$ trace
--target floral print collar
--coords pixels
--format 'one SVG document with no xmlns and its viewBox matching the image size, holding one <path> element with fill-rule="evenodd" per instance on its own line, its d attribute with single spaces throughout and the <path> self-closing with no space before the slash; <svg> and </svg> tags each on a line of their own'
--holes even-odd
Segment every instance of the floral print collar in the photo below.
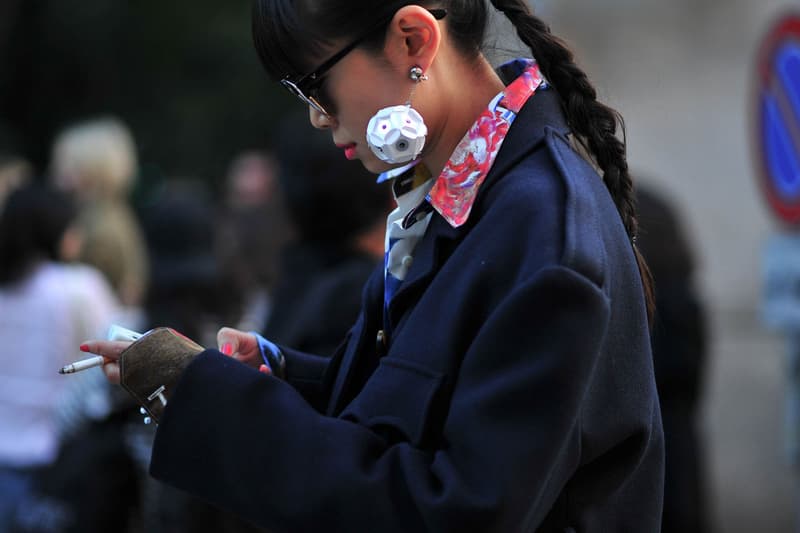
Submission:
<svg viewBox="0 0 800 533">
<path fill-rule="evenodd" d="M 520 72 L 519 76 L 491 101 L 462 139 L 426 197 L 426 201 L 405 218 L 412 225 L 418 210 L 428 210 L 432 207 L 454 227 L 459 227 L 467 221 L 479 189 L 490 170 L 514 119 L 525 103 L 545 81 L 536 62 L 530 59 L 517 59 L 502 67 L 506 70 L 510 67 Z M 385 173 L 378 177 L 380 181 L 414 173 L 427 172 L 421 168 L 411 169 L 413 164 Z"/>
</svg>

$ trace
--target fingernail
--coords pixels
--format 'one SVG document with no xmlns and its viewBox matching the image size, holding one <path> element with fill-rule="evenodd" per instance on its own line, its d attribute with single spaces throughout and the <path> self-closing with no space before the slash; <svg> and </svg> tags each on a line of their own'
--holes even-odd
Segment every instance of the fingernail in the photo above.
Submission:
<svg viewBox="0 0 800 533">
<path fill-rule="evenodd" d="M 230 343 L 224 343 L 222 347 L 221 352 L 226 355 L 231 355 L 232 353 L 232 344 Z"/>
<path fill-rule="evenodd" d="M 79 348 L 81 352 L 89 352 L 89 348 L 88 344 L 81 344 Z"/>
<path fill-rule="evenodd" d="M 272 374 L 271 370 L 267 365 L 263 364 L 259 367 L 259 372 L 263 373 L 267 375 L 271 375 Z"/>
</svg>

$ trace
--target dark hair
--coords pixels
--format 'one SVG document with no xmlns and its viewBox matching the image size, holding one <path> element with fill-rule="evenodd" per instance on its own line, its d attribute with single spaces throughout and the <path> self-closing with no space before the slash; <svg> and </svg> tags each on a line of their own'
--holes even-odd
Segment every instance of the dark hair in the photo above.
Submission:
<svg viewBox="0 0 800 533">
<path fill-rule="evenodd" d="M 59 250 L 63 235 L 75 218 L 77 211 L 67 195 L 35 183 L 16 189 L 7 198 L 0 214 L 0 285 L 14 283 L 24 278 L 37 262 L 45 260 L 56 261 L 60 259 Z"/>
<path fill-rule="evenodd" d="M 255 46 L 268 73 L 274 78 L 304 74 L 315 66 L 328 45 L 334 40 L 355 35 L 363 28 L 375 23 L 377 16 L 389 16 L 401 7 L 409 4 L 432 5 L 447 8 L 446 25 L 455 45 L 467 54 L 479 51 L 483 46 L 487 20 L 487 5 L 485 0 L 440 0 L 436 2 L 412 2 L 401 0 L 381 3 L 380 9 L 375 9 L 373 2 L 344 2 L 305 0 L 256 0 L 253 15 L 253 31 Z M 651 275 L 644 259 L 636 246 L 637 222 L 633 182 L 627 164 L 625 142 L 616 136 L 618 125 L 624 130 L 622 118 L 616 111 L 598 101 L 596 91 L 585 73 L 575 64 L 572 53 L 565 44 L 551 33 L 549 27 L 532 13 L 525 0 L 490 0 L 492 5 L 506 16 L 514 26 L 521 41 L 530 48 L 544 75 L 558 93 L 568 122 L 579 141 L 585 144 L 603 172 L 603 178 L 633 245 L 645 294 L 648 316 L 652 318 L 654 300 Z"/>
<path fill-rule="evenodd" d="M 143 305 L 148 327 L 163 326 L 172 327 L 188 337 L 203 342 L 209 342 L 208 325 L 224 323 L 237 314 L 240 295 L 232 290 L 233 281 L 225 278 L 215 255 L 215 208 L 204 186 L 194 180 L 174 179 L 162 183 L 141 209 L 142 226 L 148 250 L 150 278 Z"/>
<path fill-rule="evenodd" d="M 388 23 L 395 12 L 401 7 L 414 4 L 446 7 L 448 30 L 457 46 L 466 53 L 476 55 L 481 51 L 487 20 L 487 9 L 484 0 L 444 0 L 436 2 L 416 2 L 404 0 L 377 3 L 367 2 L 344 2 L 305 0 L 256 0 L 253 5 L 252 26 L 254 44 L 262 63 L 270 77 L 276 80 L 289 76 L 304 75 L 318 65 L 335 41 L 354 36 L 383 19 Z M 377 32 L 373 38 L 363 41 L 362 48 L 374 49 L 382 43 L 383 34 Z"/>
</svg>

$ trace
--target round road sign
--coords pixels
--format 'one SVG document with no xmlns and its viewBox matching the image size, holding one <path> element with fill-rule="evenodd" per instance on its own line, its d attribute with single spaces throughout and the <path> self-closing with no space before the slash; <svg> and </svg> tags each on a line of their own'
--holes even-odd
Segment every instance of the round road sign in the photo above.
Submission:
<svg viewBox="0 0 800 533">
<path fill-rule="evenodd" d="M 762 43 L 758 60 L 758 77 L 755 108 L 756 114 L 755 142 L 759 172 L 768 202 L 777 216 L 787 224 L 800 225 L 800 14 L 790 14 L 779 19 L 770 30 Z"/>
</svg>

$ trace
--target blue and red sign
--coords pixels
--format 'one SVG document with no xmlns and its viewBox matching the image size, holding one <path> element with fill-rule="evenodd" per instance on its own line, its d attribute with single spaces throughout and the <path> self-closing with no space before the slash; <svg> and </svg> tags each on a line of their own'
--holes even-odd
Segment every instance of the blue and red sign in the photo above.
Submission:
<svg viewBox="0 0 800 533">
<path fill-rule="evenodd" d="M 758 66 L 758 85 L 756 93 L 756 113 L 757 121 L 756 136 L 757 160 L 767 200 L 778 217 L 790 225 L 800 225 L 800 13 L 782 17 L 773 27 L 766 37 L 760 50 Z"/>
</svg>

